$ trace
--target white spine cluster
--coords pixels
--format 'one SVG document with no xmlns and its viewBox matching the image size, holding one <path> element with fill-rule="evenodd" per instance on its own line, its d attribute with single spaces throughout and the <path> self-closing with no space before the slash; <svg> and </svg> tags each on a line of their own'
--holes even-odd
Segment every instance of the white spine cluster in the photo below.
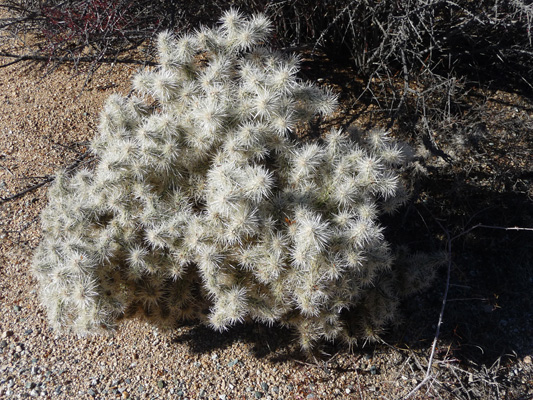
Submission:
<svg viewBox="0 0 533 400">
<path fill-rule="evenodd" d="M 327 115 L 335 109 L 335 95 L 297 79 L 298 59 L 270 51 L 265 45 L 270 31 L 270 22 L 261 15 L 246 19 L 235 11 L 228 11 L 218 27 L 178 37 L 166 32 L 158 37 L 160 68 L 136 74 L 132 84 L 139 97 L 110 96 L 101 116 L 100 135 L 92 141 L 92 149 L 100 160 L 94 171 L 81 171 L 71 178 L 59 173 L 49 193 L 49 204 L 42 214 L 43 239 L 34 257 L 34 272 L 40 282 L 42 295 L 52 325 L 85 334 L 101 327 L 112 327 L 118 319 L 140 313 L 161 324 L 170 326 L 180 318 L 204 318 L 213 328 L 222 329 L 250 318 L 271 324 L 280 323 L 297 327 L 303 348 L 310 348 L 316 340 L 369 336 L 394 317 L 400 291 L 393 283 L 392 256 L 376 218 L 385 210 L 392 211 L 405 200 L 403 185 L 396 171 L 405 160 L 404 151 L 379 130 L 354 139 L 335 129 L 326 135 L 323 142 L 300 144 L 289 139 L 288 132 L 318 114 Z M 360 313 L 355 325 L 342 315 L 344 310 Z"/>
</svg>

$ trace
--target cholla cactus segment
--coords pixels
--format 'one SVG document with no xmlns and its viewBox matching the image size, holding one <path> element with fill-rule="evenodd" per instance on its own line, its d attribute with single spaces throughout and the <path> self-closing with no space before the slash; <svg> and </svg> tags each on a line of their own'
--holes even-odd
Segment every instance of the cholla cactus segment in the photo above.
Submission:
<svg viewBox="0 0 533 400">
<path fill-rule="evenodd" d="M 407 191 L 399 173 L 408 153 L 383 132 L 373 131 L 354 138 L 335 128 L 320 142 L 297 144 L 288 133 L 318 114 L 329 115 L 337 102 L 334 95 L 298 78 L 298 57 L 272 52 L 266 47 L 271 25 L 263 15 L 247 18 L 232 9 L 223 16 L 220 26 L 177 37 L 165 32 L 158 38 L 159 68 L 140 72 L 133 78 L 134 97 L 111 96 L 103 109 L 98 135 L 90 145 L 98 160 L 94 169 L 78 171 L 74 176 L 59 172 L 49 192 L 49 205 L 42 213 L 43 239 L 33 259 L 33 270 L 40 283 L 42 299 L 53 326 L 84 334 L 111 327 L 121 318 L 137 314 L 165 327 L 182 318 L 198 318 L 220 330 L 249 319 L 292 326 L 300 333 L 302 346 L 309 349 L 317 340 L 342 338 L 351 344 L 355 337 L 372 335 L 395 316 L 399 295 L 422 288 L 430 266 L 416 271 L 410 262 L 408 275 L 394 270 L 392 255 L 377 218 L 385 211 L 392 211 L 405 200 Z M 345 317 L 356 312 L 360 317 Z"/>
</svg>

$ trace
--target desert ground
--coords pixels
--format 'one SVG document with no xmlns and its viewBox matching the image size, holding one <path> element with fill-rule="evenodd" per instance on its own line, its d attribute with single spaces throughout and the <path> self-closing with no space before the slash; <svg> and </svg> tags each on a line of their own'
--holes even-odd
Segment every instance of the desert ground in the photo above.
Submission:
<svg viewBox="0 0 533 400">
<path fill-rule="evenodd" d="M 47 203 L 47 188 L 58 168 L 78 168 L 87 162 L 88 142 L 96 135 L 99 115 L 104 100 L 113 93 L 128 94 L 132 75 L 140 66 L 135 64 L 104 64 L 88 77 L 85 65 L 35 63 L 30 60 L 4 66 L 14 60 L 0 59 L 0 265 L 0 398 L 95 399 L 361 399 L 533 399 L 533 390 L 533 204 L 533 101 L 523 94 L 494 90 L 471 93 L 470 125 L 451 125 L 448 131 L 434 136 L 439 148 L 453 160 L 449 162 L 425 149 L 420 139 L 394 126 L 391 134 L 409 142 L 424 154 L 424 175 L 420 177 L 414 199 L 396 215 L 383 222 L 390 242 L 450 251 L 450 264 L 442 269 L 432 289 L 402 304 L 403 323 L 390 327 L 378 344 L 361 344 L 351 349 L 336 343 L 323 345 L 321 356 L 311 360 L 300 353 L 292 331 L 250 323 L 219 334 L 193 322 L 164 333 L 138 320 L 125 320 L 113 334 L 80 338 L 52 331 L 39 301 L 37 283 L 30 271 L 32 253 L 40 241 L 39 213 Z M 361 88 L 347 70 L 325 58 L 304 58 L 304 78 L 317 79 L 340 94 L 341 104 L 335 124 L 357 124 L 364 129 L 387 124 L 387 120 L 360 96 Z M 448 289 L 439 340 L 432 349 L 446 288 Z M 4 37 L 2 43 L 4 50 L 20 50 L 20 43 Z"/>
</svg>

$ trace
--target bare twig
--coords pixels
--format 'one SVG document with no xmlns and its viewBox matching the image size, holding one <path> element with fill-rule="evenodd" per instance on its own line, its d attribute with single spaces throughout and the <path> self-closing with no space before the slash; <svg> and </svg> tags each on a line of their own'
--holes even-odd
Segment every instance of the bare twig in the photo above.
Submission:
<svg viewBox="0 0 533 400">
<path fill-rule="evenodd" d="M 6 64 L 0 65 L 0 68 L 6 67 L 22 61 L 33 61 L 50 62 L 52 61 L 62 63 L 69 62 L 76 63 L 83 62 L 94 63 L 96 58 L 89 56 L 82 57 L 52 56 L 48 56 L 36 54 L 20 55 L 1 52 L 0 57 L 15 58 L 15 60 Z M 96 60 L 100 63 L 131 64 L 136 64 L 143 65 L 154 66 L 157 64 L 151 61 L 139 60 L 128 58 L 101 57 Z"/>
<path fill-rule="evenodd" d="M 404 398 L 407 399 L 411 397 L 423 386 L 430 380 L 432 376 L 431 371 L 437 343 L 439 338 L 445 309 L 450 285 L 450 281 L 452 261 L 452 239 L 448 230 L 443 227 L 437 219 L 436 221 L 445 232 L 447 239 L 447 251 L 448 257 L 447 270 L 446 283 L 442 301 L 442 303 L 438 321 L 435 335 L 432 344 L 430 356 L 428 362 L 428 364 L 424 379 Z"/>
<path fill-rule="evenodd" d="M 13 195 L 6 197 L 0 198 L 0 205 L 9 201 L 15 200 L 41 187 L 54 180 L 55 176 L 51 176 L 46 176 L 43 181 L 36 184 L 28 187 L 19 192 L 18 192 Z M 83 153 L 71 164 L 64 169 L 68 172 L 72 172 L 78 168 L 80 164 L 86 160 L 87 158 L 91 159 L 92 157 L 91 153 L 87 152 L 88 153 Z"/>
<path fill-rule="evenodd" d="M 512 227 L 508 227 L 494 226 L 481 224 L 477 224 L 466 231 L 462 234 L 465 234 L 475 229 L 479 228 L 494 229 L 498 230 L 515 231 L 533 231 L 533 228 L 525 227 L 520 227 L 516 226 Z M 456 236 L 457 237 L 461 235 Z"/>
<path fill-rule="evenodd" d="M 360 400 L 364 400 L 365 398 L 364 394 L 361 387 L 361 384 L 359 376 L 357 369 L 358 368 L 355 368 L 355 372 L 357 381 L 357 384 L 359 395 Z"/>
<path fill-rule="evenodd" d="M 54 176 L 47 176 L 46 179 L 39 183 L 31 186 L 11 196 L 0 198 L 0 204 L 17 199 L 32 191 L 37 189 L 54 180 Z"/>
</svg>

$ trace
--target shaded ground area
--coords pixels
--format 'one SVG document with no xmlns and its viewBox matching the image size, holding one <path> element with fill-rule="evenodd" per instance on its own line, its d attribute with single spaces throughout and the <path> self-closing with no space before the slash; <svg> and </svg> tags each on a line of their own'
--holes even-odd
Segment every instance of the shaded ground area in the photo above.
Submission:
<svg viewBox="0 0 533 400">
<path fill-rule="evenodd" d="M 449 238 L 453 238 L 451 250 L 451 278 L 440 338 L 436 351 L 437 359 L 447 362 L 449 370 L 441 377 L 444 390 L 457 395 L 456 385 L 464 398 L 533 398 L 529 388 L 533 383 L 531 368 L 520 369 L 520 360 L 530 361 L 533 350 L 533 172 L 533 102 L 527 92 L 502 91 L 494 87 L 512 88 L 512 83 L 498 82 L 481 89 L 472 85 L 448 119 L 441 122 L 440 130 L 431 132 L 431 144 L 421 129 L 419 120 L 400 116 L 394 117 L 376 107 L 374 97 L 366 90 L 369 83 L 356 79 L 349 67 L 333 63 L 325 57 L 310 58 L 306 72 L 313 78 L 319 78 L 320 71 L 330 71 L 325 80 L 341 92 L 342 110 L 335 123 L 345 127 L 354 124 L 366 128 L 379 126 L 391 128 L 391 134 L 417 148 L 421 166 L 411 202 L 396 215 L 383 219 L 387 237 L 392 243 L 423 251 L 445 249 Z M 433 340 L 446 284 L 446 267 L 430 291 L 404 303 L 404 322 L 391 330 L 384 340 L 400 348 L 407 348 L 425 353 Z M 452 374 L 453 366 L 486 374 L 478 380 L 471 372 L 463 387 Z M 487 383 L 487 393 L 471 387 L 474 381 Z M 506 393 L 499 391 L 498 384 L 515 389 Z"/>
</svg>

